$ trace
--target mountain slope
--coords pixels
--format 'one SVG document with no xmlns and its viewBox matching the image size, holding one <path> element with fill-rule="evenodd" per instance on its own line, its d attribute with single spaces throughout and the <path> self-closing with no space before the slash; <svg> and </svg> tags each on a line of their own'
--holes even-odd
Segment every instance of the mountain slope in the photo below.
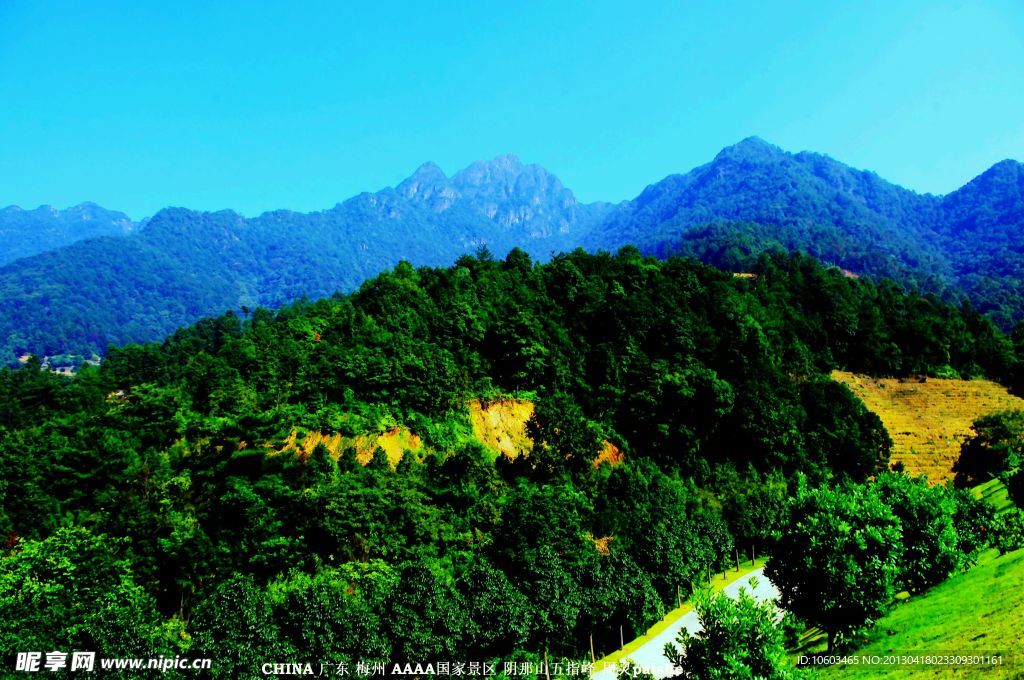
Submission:
<svg viewBox="0 0 1024 680">
<path fill-rule="evenodd" d="M 103 236 L 121 236 L 129 233 L 135 228 L 130 218 L 122 213 L 107 210 L 92 203 L 85 203 L 63 210 L 58 210 L 49 206 L 42 206 L 33 210 L 24 210 L 14 205 L 0 209 L 0 265 L 25 257 L 64 246 L 81 240 Z"/>
<path fill-rule="evenodd" d="M 305 214 L 278 210 L 249 220 L 230 211 L 204 213 L 178 208 L 163 209 L 129 238 L 98 238 L 0 266 L 0 294 L 7 302 L 0 311 L 0 345 L 7 359 L 26 351 L 44 354 L 104 352 L 107 345 L 155 339 L 201 317 L 244 306 L 275 305 L 304 296 L 319 297 L 354 289 L 366 279 L 404 259 L 419 265 L 443 265 L 484 245 L 500 256 L 517 245 L 540 257 L 567 248 L 578 233 L 607 210 L 603 205 L 580 205 L 555 177 L 535 165 L 525 165 L 511 155 L 477 163 L 449 178 L 436 166 L 426 165 L 397 187 L 358 195 L 326 211 Z"/>
<path fill-rule="evenodd" d="M 720 152 L 709 164 L 651 185 L 635 199 L 619 206 L 584 240 L 588 248 L 613 248 L 626 241 L 638 244 L 643 251 L 661 256 L 683 254 L 734 270 L 746 268 L 758 253 L 769 249 L 800 250 L 858 274 L 894 278 L 905 286 L 941 294 L 949 300 L 967 299 L 1007 330 L 1024 316 L 1024 164 L 1010 160 L 1002 161 L 958 190 L 942 197 L 917 194 L 879 178 L 875 173 L 853 169 L 826 156 L 808 152 L 788 153 L 757 138 L 750 138 Z"/>
<path fill-rule="evenodd" d="M 942 239 L 957 283 L 973 301 L 1005 328 L 1021 318 L 1024 307 L 1024 164 L 1010 160 L 1004 160 L 956 191 L 943 198 L 940 206 Z"/>
<path fill-rule="evenodd" d="M 772 255 L 754 279 L 740 279 L 692 261 L 646 259 L 627 249 L 616 256 L 575 252 L 544 265 L 471 257 L 443 269 L 399 267 L 368 280 L 356 294 L 200 321 L 159 343 L 121 348 L 69 381 L 28 362 L 23 370 L 0 370 L 0 561 L 0 631 L 8 649 L 77 649 L 110 640 L 97 654 L 115 656 L 139 639 L 162 657 L 181 652 L 218 660 L 215 677 L 244 678 L 273 654 L 359 659 L 464 658 L 535 658 L 533 649 L 568 658 L 607 653 L 646 630 L 712 569 L 765 542 L 783 521 L 789 484 L 866 479 L 888 461 L 888 438 L 877 419 L 823 372 L 837 365 L 860 371 L 934 369 L 951 341 L 972 349 L 952 368 L 1008 375 L 1007 367 L 986 363 L 1007 340 L 985 324 L 961 343 L 968 313 L 838 274 L 807 257 Z M 255 227 L 232 213 L 216 213 L 204 225 L 213 258 Z M 191 234 L 170 210 L 147 228 Z M 616 465 L 593 465 L 610 442 L 621 452 Z M 479 433 L 475 406 L 497 417 L 496 427 Z M 876 319 L 850 332 L 847 318 Z"/>
<path fill-rule="evenodd" d="M 866 642 L 850 653 L 864 657 L 908 656 L 923 660 L 930 656 L 941 658 L 947 655 L 961 656 L 969 660 L 956 666 L 923 663 L 891 666 L 840 664 L 816 670 L 813 678 L 898 678 L 967 677 L 972 674 L 994 679 L 1001 678 L 1014 679 L 1020 677 L 1019 657 L 1017 653 L 1024 641 L 1020 623 L 1020 611 L 1024 602 L 1024 552 L 1019 550 L 996 557 L 990 553 L 982 563 L 965 573 L 956 575 L 927 593 L 894 607 L 866 635 Z"/>
<path fill-rule="evenodd" d="M 892 462 L 902 464 L 907 472 L 914 476 L 927 475 L 931 483 L 944 483 L 954 478 L 953 468 L 959 458 L 962 443 L 972 435 L 973 422 L 983 416 L 996 412 L 1024 408 L 1024 400 L 1013 394 L 1003 385 L 984 379 L 971 380 L 930 378 L 923 382 L 892 378 L 874 377 L 834 370 L 830 377 L 851 389 L 869 410 L 877 414 L 893 439 Z"/>
</svg>

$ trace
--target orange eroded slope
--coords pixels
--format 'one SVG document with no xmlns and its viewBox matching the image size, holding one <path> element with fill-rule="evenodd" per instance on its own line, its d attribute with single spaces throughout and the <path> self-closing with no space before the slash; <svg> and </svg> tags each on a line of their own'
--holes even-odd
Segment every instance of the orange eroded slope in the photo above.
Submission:
<svg viewBox="0 0 1024 680">
<path fill-rule="evenodd" d="M 534 412 L 534 404 L 529 401 L 510 399 L 501 399 L 484 404 L 479 400 L 471 400 L 468 404 L 471 422 L 474 436 L 485 446 L 512 460 L 533 450 L 533 443 L 527 433 L 527 423 Z"/>
<path fill-rule="evenodd" d="M 515 459 L 529 454 L 534 449 L 534 443 L 527 433 L 527 424 L 534 412 L 534 405 L 531 401 L 511 399 L 500 399 L 484 403 L 479 400 L 471 400 L 468 405 L 474 437 L 489 449 L 510 459 Z M 595 469 L 605 463 L 614 466 L 623 462 L 624 454 L 618 447 L 608 441 L 604 441 L 601 450 L 592 462 Z"/>
<path fill-rule="evenodd" d="M 356 451 L 356 460 L 364 466 L 370 462 L 377 447 L 381 448 L 386 453 L 390 466 L 395 467 L 406 452 L 417 453 L 421 451 L 423 446 L 421 438 L 406 428 L 395 427 L 381 433 L 361 435 L 357 437 L 344 437 L 339 434 L 327 434 L 317 431 L 307 431 L 300 437 L 299 432 L 293 429 L 281 447 L 275 450 L 275 454 L 291 451 L 302 459 L 307 459 L 318 445 L 323 445 L 336 460 L 346 447 L 354 447 Z"/>
</svg>

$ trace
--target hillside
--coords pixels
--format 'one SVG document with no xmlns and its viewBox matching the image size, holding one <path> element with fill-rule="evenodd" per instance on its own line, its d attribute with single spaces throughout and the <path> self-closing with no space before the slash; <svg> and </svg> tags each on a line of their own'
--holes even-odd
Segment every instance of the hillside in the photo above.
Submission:
<svg viewBox="0 0 1024 680">
<path fill-rule="evenodd" d="M 941 204 L 938 231 L 949 261 L 952 265 L 956 283 L 982 310 L 991 313 L 998 323 L 1006 327 L 1022 318 L 1020 310 L 1024 309 L 1024 164 L 1007 159 L 997 164 L 958 190 L 944 197 Z"/>
<path fill-rule="evenodd" d="M 646 630 L 709 573 L 773 539 L 797 484 L 862 483 L 888 464 L 889 441 L 877 417 L 826 374 L 838 355 L 852 370 L 939 370 L 951 359 L 942 349 L 966 339 L 949 369 L 1007 375 L 1019 362 L 1004 336 L 974 313 L 842 274 L 805 256 L 771 255 L 745 279 L 683 258 L 660 261 L 627 248 L 615 256 L 578 252 L 536 265 L 521 250 L 500 261 L 482 254 L 446 268 L 399 266 L 371 278 L 355 293 L 203 320 L 156 343 L 115 348 L 100 366 L 85 366 L 73 379 L 42 371 L 32 359 L 18 370 L 0 369 L 0 556 L 0 644 L 3 648 L 133 650 L 146 655 L 189 654 L 221 659 L 216 677 L 239 677 L 274 654 L 358 659 L 519 658 L 540 652 L 582 658 L 591 645 L 601 656 Z M 875 318 L 851 334 L 847 315 Z M 905 339 L 903 353 L 891 353 L 889 338 Z"/>
<path fill-rule="evenodd" d="M 1024 174 L 1019 163 L 1005 160 L 947 197 L 920 195 L 816 153 L 788 153 L 755 137 L 722 150 L 710 163 L 653 184 L 634 199 L 617 205 L 580 203 L 553 174 L 508 155 L 474 164 L 450 176 L 429 162 L 396 187 L 355 196 L 327 210 L 305 214 L 279 210 L 248 219 L 230 211 L 204 213 L 178 208 L 164 209 L 136 230 L 125 217 L 89 205 L 66 211 L 8 209 L 0 213 L 0 234 L 32 235 L 36 255 L 0 265 L 0 361 L 7 363 L 28 352 L 43 355 L 105 353 L 108 345 L 154 340 L 205 315 L 353 291 L 377 272 L 404 260 L 416 265 L 446 265 L 484 245 L 499 258 L 517 246 L 538 260 L 575 248 L 614 251 L 628 244 L 659 257 L 685 255 L 733 271 L 749 271 L 762 251 L 801 251 L 857 275 L 894 278 L 904 288 L 935 293 L 952 303 L 966 299 L 1008 331 L 1024 311 Z M 57 220 L 58 226 L 29 226 L 28 217 Z"/>
<path fill-rule="evenodd" d="M 872 667 L 848 665 L 816 671 L 813 677 L 828 680 L 835 678 L 920 678 L 951 677 L 1019 678 L 1024 671 L 1020 651 L 1024 646 L 1024 632 L 1020 624 L 1020 613 L 1024 607 L 1024 551 L 1019 550 L 999 557 L 992 556 L 966 573 L 955 576 L 927 593 L 898 605 L 869 631 L 867 643 L 850 652 L 859 655 L 955 655 L 1002 656 L 1002 664 L 993 666 L 923 666 Z"/>
<path fill-rule="evenodd" d="M 947 196 L 922 195 L 895 185 L 868 171 L 852 168 L 827 156 L 811 152 L 789 153 L 754 136 L 723 150 L 711 162 L 680 175 L 672 175 L 646 188 L 638 197 L 618 207 L 583 240 L 586 247 L 614 248 L 625 240 L 639 245 L 643 251 L 660 256 L 686 255 L 733 270 L 743 270 L 757 253 L 768 249 L 799 250 L 858 274 L 892 278 L 909 287 L 939 293 L 953 300 L 963 295 L 1007 330 L 1022 317 L 1024 280 L 1024 164 L 1010 160 L 1002 161 Z"/>
<path fill-rule="evenodd" d="M 682 175 L 673 175 L 645 189 L 637 198 L 617 208 L 609 218 L 587 236 L 586 243 L 593 247 L 611 247 L 625 239 L 651 252 L 695 254 L 691 249 L 707 238 L 707 232 L 696 228 L 717 224 L 728 225 L 711 239 L 717 247 L 754 253 L 775 244 L 790 250 L 801 250 L 855 272 L 898 278 L 912 286 L 935 290 L 948 281 L 949 267 L 930 236 L 938 199 L 918 194 L 889 183 L 871 172 L 856 170 L 823 155 L 805 152 L 792 155 L 756 137 L 722 150 L 711 162 Z"/>
<path fill-rule="evenodd" d="M 523 455 L 527 455 L 533 448 L 533 443 L 527 432 L 527 423 L 534 413 L 534 405 L 531 401 L 508 399 L 503 399 L 484 404 L 479 400 L 471 400 L 468 405 L 470 418 L 474 435 L 481 444 L 493 451 L 513 460 Z"/>
<path fill-rule="evenodd" d="M 961 444 L 971 433 L 971 425 L 978 417 L 1002 410 L 1024 408 L 1024 399 L 1010 394 L 1005 386 L 988 380 L 916 379 L 875 378 L 843 371 L 833 371 L 832 378 L 850 387 L 869 409 L 879 416 L 893 440 L 892 463 L 901 462 L 911 475 L 926 474 L 933 483 L 943 483 L 953 478 L 952 466 L 959 457 Z"/>
</svg>

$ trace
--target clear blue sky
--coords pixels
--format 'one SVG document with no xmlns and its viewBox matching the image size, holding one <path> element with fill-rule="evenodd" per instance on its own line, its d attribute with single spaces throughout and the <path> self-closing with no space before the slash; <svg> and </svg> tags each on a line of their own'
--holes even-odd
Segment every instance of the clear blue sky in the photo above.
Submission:
<svg viewBox="0 0 1024 680">
<path fill-rule="evenodd" d="M 449 174 L 477 159 L 513 152 L 556 173 L 582 200 L 619 200 L 634 196 L 648 183 L 708 161 L 720 148 L 755 134 L 788 150 L 817 150 L 918 191 L 946 193 L 1005 157 L 1024 159 L 1024 2 L 1014 0 L 983 2 L 793 2 L 781 8 L 765 2 L 486 2 L 432 3 L 254 2 L 50 2 L 0 0 L 0 204 L 69 206 L 88 199 L 142 218 L 169 204 L 202 209 L 232 208 L 250 216 L 271 208 L 323 209 L 358 192 L 396 184 L 424 161 L 434 160 Z"/>
</svg>

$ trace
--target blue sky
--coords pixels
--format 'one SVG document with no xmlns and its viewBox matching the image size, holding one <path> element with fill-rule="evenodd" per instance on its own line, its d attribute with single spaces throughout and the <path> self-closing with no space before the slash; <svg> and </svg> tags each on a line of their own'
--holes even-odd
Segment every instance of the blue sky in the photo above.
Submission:
<svg viewBox="0 0 1024 680">
<path fill-rule="evenodd" d="M 249 216 L 273 208 L 320 210 L 359 192 L 396 184 L 424 161 L 434 160 L 449 174 L 473 161 L 511 151 L 554 172 L 583 200 L 625 200 L 662 177 L 707 162 L 720 148 L 755 134 L 788 150 L 817 150 L 921 192 L 947 193 L 1002 158 L 1024 158 L 1024 2 L 792 2 L 681 2 L 349 3 L 335 2 L 39 2 L 0 0 L 0 204 L 68 206 L 89 200 L 142 217 L 170 204 L 202 209 L 233 208 Z"/>
</svg>

